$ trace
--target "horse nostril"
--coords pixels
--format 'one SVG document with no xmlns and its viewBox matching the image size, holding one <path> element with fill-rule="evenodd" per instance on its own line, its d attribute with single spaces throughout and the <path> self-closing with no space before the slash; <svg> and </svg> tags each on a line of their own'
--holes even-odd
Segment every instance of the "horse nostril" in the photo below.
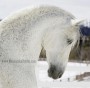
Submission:
<svg viewBox="0 0 90 88">
<path fill-rule="evenodd" d="M 60 79 L 62 75 L 59 75 L 59 77 Z"/>
<path fill-rule="evenodd" d="M 53 65 L 52 64 L 48 70 L 48 76 L 50 77 L 55 76 L 57 71 L 56 72 L 56 67 Z"/>
<path fill-rule="evenodd" d="M 62 74 L 63 73 L 59 73 L 59 78 L 61 78 Z"/>
<path fill-rule="evenodd" d="M 51 74 L 53 74 L 55 71 L 55 69 L 50 69 Z"/>
<path fill-rule="evenodd" d="M 48 73 L 54 73 L 56 71 L 56 67 L 53 65 L 51 65 L 50 70 L 49 68 Z"/>
</svg>

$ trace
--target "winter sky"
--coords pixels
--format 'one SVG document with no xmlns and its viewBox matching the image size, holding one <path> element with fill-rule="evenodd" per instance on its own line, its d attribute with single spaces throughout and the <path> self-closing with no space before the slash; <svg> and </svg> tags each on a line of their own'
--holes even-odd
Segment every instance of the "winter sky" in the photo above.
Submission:
<svg viewBox="0 0 90 88">
<path fill-rule="evenodd" d="M 2 19 L 9 15 L 11 13 L 19 9 L 24 8 L 28 6 L 44 5 L 52 5 L 60 7 L 63 9 L 68 11 L 72 13 L 76 18 L 81 19 L 89 19 L 90 21 L 90 0 L 0 0 L 0 18 L 2 18 Z"/>
</svg>

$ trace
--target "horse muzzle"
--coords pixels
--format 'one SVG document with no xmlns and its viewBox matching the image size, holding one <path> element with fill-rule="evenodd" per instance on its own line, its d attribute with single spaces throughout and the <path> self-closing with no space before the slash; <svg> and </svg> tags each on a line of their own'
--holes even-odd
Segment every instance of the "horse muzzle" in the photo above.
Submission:
<svg viewBox="0 0 90 88">
<path fill-rule="evenodd" d="M 56 79 L 61 78 L 61 77 L 63 73 L 62 69 L 57 70 L 56 66 L 53 65 L 52 64 L 48 70 L 48 76 L 54 79 Z"/>
</svg>

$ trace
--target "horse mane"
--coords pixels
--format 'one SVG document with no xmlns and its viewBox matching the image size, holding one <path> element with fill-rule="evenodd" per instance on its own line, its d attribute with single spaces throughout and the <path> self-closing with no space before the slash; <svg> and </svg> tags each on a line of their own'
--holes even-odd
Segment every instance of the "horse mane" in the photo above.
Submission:
<svg viewBox="0 0 90 88">
<path fill-rule="evenodd" d="M 32 8 L 28 7 L 24 9 L 19 10 L 9 15 L 8 17 L 4 18 L 2 22 L 0 23 L 4 23 L 4 26 L 6 22 L 6 24 L 10 24 L 14 22 L 13 21 L 17 20 L 18 23 L 20 19 L 21 20 L 22 20 L 23 23 L 26 19 L 27 20 L 31 21 L 31 23 L 32 23 L 37 20 L 37 21 L 45 17 L 56 17 L 54 16 L 59 17 L 64 17 L 62 18 L 68 21 L 72 20 L 70 19 L 75 19 L 75 18 L 72 14 L 68 12 L 63 10 L 60 8 L 53 6 L 39 6 L 41 7 L 36 7 Z"/>
</svg>

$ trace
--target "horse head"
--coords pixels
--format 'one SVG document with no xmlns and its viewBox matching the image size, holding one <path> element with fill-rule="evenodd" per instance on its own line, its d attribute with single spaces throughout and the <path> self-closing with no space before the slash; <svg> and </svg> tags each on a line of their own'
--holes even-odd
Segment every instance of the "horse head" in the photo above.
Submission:
<svg viewBox="0 0 90 88">
<path fill-rule="evenodd" d="M 53 44 L 52 48 L 53 48 L 53 52 L 52 50 L 52 49 L 51 49 L 47 51 L 46 51 L 48 55 L 46 56 L 48 56 L 47 60 L 49 64 L 48 75 L 50 77 L 54 79 L 60 78 L 64 72 L 67 64 L 70 52 L 75 45 L 79 40 L 80 36 L 80 25 L 82 22 L 83 21 L 78 21 L 74 23 L 70 23 L 72 24 L 68 26 L 63 28 L 64 29 L 56 34 L 55 35 L 59 38 L 54 40 L 56 41 L 52 42 Z"/>
</svg>

